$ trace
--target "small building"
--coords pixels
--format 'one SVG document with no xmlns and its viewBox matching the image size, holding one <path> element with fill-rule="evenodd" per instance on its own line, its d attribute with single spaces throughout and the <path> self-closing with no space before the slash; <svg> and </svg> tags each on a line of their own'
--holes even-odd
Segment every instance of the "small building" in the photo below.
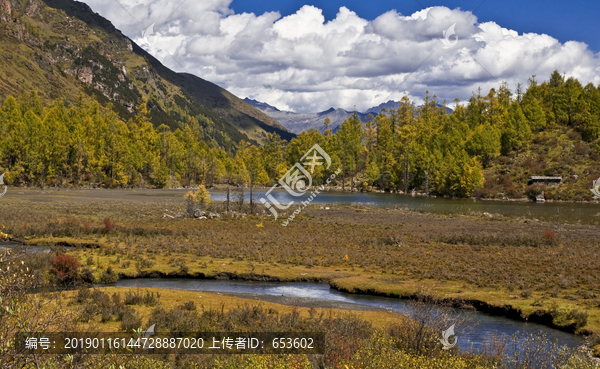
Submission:
<svg viewBox="0 0 600 369">
<path fill-rule="evenodd" d="M 548 186 L 555 186 L 559 185 L 562 181 L 562 177 L 558 176 L 530 176 L 529 185 L 536 184 L 544 184 Z"/>
</svg>

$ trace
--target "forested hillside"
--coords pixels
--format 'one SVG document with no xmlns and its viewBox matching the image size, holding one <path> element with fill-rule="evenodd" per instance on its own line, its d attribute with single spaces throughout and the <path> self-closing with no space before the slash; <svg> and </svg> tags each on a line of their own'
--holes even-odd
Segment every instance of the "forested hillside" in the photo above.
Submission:
<svg viewBox="0 0 600 369">
<path fill-rule="evenodd" d="M 179 123 L 181 127 L 173 131 L 167 126 L 153 127 L 145 104 L 139 104 L 135 116 L 125 121 L 116 114 L 100 107 L 97 102 L 84 100 L 66 106 L 60 99 L 45 108 L 35 93 L 17 98 L 6 98 L 0 116 L 0 163 L 7 172 L 5 180 L 12 185 L 99 185 L 108 187 L 123 186 L 182 186 L 220 183 L 272 185 L 316 142 L 332 157 L 332 165 L 327 172 L 318 166 L 312 181 L 317 185 L 338 168 L 343 168 L 341 186 L 346 188 L 416 191 L 438 195 L 522 198 L 528 196 L 533 197 L 543 191 L 548 199 L 590 200 L 592 181 L 599 176 L 600 90 L 591 84 L 583 86 L 574 78 L 565 79 L 556 71 L 547 82 L 539 83 L 532 77 L 527 88 L 513 93 L 504 84 L 486 94 L 475 93 L 464 107 L 459 105 L 450 116 L 428 92 L 418 109 L 406 96 L 397 110 L 386 111 L 365 124 L 355 115 L 345 120 L 336 133 L 329 129 L 323 134 L 314 129 L 302 133 L 288 143 L 275 134 L 268 134 L 264 146 L 251 145 L 243 140 L 236 151 L 224 150 L 211 142 L 207 126 L 193 117 Z M 531 175 L 563 176 L 560 186 L 527 185 Z"/>
<path fill-rule="evenodd" d="M 108 106 L 125 121 L 133 117 L 139 104 L 146 103 L 150 121 L 154 126 L 167 125 L 173 130 L 184 127 L 181 123 L 191 119 L 197 120 L 209 134 L 205 137 L 227 150 L 233 150 L 241 140 L 262 143 L 269 132 L 276 132 L 281 136 L 288 139 L 294 136 L 271 118 L 220 87 L 195 76 L 171 71 L 125 36 L 110 23 L 83 3 L 69 0 L 9 0 L 0 2 L 0 44 L 2 64 L 0 68 L 0 97 L 3 101 L 8 95 L 17 96 L 36 90 L 43 104 L 52 104 L 57 98 L 69 103 L 76 103 L 81 92 L 96 99 L 104 108 Z"/>
<path fill-rule="evenodd" d="M 479 91 L 473 95 L 465 106 L 458 106 L 451 115 L 445 114 L 445 109 L 436 107 L 437 99 L 426 94 L 424 105 L 415 111 L 406 97 L 398 109 L 390 111 L 387 117 L 381 114 L 367 124 L 363 146 L 351 151 L 346 167 L 348 173 L 364 173 L 361 179 L 380 188 L 409 190 L 413 188 L 438 195 L 495 197 L 502 196 L 510 198 L 533 197 L 543 191 L 547 199 L 591 199 L 592 180 L 600 176 L 599 154 L 600 114 L 600 89 L 590 84 L 583 86 L 574 78 L 566 79 L 555 71 L 546 82 L 538 83 L 533 75 L 526 89 L 520 84 L 513 93 L 505 84 L 484 94 Z M 529 176 L 562 176 L 562 185 L 547 188 L 543 185 L 528 186 Z"/>
<path fill-rule="evenodd" d="M 405 96 L 397 109 L 390 109 L 363 125 L 356 116 L 347 119 L 336 134 L 327 131 L 324 136 L 313 130 L 302 133 L 288 145 L 288 164 L 292 163 L 299 158 L 298 154 L 309 148 L 315 142 L 319 142 L 344 169 L 345 185 L 357 188 L 423 192 L 436 195 L 465 197 L 469 196 L 517 199 L 527 197 L 532 198 L 544 192 L 546 199 L 567 200 L 592 200 L 592 181 L 600 176 L 600 146 L 598 138 L 600 133 L 600 89 L 592 84 L 583 85 L 574 78 L 566 79 L 555 71 L 547 82 L 539 83 L 533 75 L 529 80 L 526 88 L 521 83 L 513 93 L 505 83 L 485 94 L 477 90 L 465 105 L 460 105 L 449 115 L 443 105 L 427 92 L 422 106 L 417 107 Z M 529 184 L 530 176 L 562 176 L 562 183 L 558 186 L 547 187 L 542 184 Z"/>
</svg>

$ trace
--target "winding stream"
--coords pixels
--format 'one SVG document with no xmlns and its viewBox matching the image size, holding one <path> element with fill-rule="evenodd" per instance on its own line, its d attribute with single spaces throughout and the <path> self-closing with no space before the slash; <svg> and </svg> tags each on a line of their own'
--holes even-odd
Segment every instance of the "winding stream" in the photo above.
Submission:
<svg viewBox="0 0 600 369">
<path fill-rule="evenodd" d="M 399 299 L 345 293 L 332 289 L 326 284 L 291 282 L 284 283 L 278 282 L 262 282 L 219 280 L 178 279 L 145 279 L 123 279 L 116 282 L 116 287 L 141 287 L 175 289 L 193 291 L 251 294 L 247 297 L 260 298 L 266 296 L 284 296 L 315 299 L 315 302 L 327 300 L 386 309 L 405 314 L 410 314 L 412 306 L 408 301 Z M 469 319 L 466 326 L 457 328 L 456 333 L 459 347 L 464 350 L 482 348 L 482 343 L 490 338 L 492 334 L 506 335 L 511 336 L 515 334 L 522 338 L 532 335 L 544 334 L 552 342 L 556 342 L 561 346 L 565 345 L 572 348 L 583 344 L 583 338 L 538 324 L 518 321 L 474 311 L 453 310 L 449 312 L 455 317 L 461 316 Z"/>
</svg>

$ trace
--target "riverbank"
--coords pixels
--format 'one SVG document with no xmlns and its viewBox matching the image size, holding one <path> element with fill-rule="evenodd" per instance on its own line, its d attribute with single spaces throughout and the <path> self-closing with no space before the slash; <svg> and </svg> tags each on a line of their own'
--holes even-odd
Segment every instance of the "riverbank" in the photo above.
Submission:
<svg viewBox="0 0 600 369">
<path fill-rule="evenodd" d="M 107 188 L 90 186 L 67 186 L 45 187 L 23 187 L 7 186 L 7 195 L 10 197 L 17 195 L 24 196 L 35 194 L 51 194 L 60 192 L 64 194 L 69 193 L 86 192 L 90 191 L 99 192 L 108 192 L 113 193 L 106 197 L 120 196 L 124 193 L 129 194 L 132 192 L 141 192 L 141 197 L 146 192 L 152 192 L 154 196 L 162 197 L 165 196 L 171 196 L 178 197 L 180 192 L 195 191 L 198 187 L 175 187 L 158 189 L 153 187 L 136 187 L 111 189 Z M 317 187 L 313 186 L 310 192 L 318 189 L 323 193 L 327 193 L 347 195 L 356 194 L 394 195 L 430 199 L 461 200 L 471 200 L 491 202 L 497 202 L 528 203 L 535 204 L 536 200 L 526 197 L 505 198 L 499 197 L 482 197 L 478 196 L 464 197 L 440 196 L 418 192 L 410 192 L 406 194 L 400 190 L 395 191 L 377 190 L 362 190 L 346 188 L 345 190 L 340 187 L 327 187 L 322 190 Z M 589 204 L 600 205 L 600 201 L 592 198 L 586 199 L 558 199 L 546 198 L 544 203 L 567 204 Z M 223 194 L 227 192 L 227 185 L 218 184 L 207 188 L 211 194 Z M 243 193 L 248 197 L 250 193 L 250 189 L 247 185 L 242 191 L 242 187 L 230 187 L 231 194 L 238 194 Z M 258 186 L 254 186 L 253 191 L 255 197 L 263 194 L 271 189 L 271 187 Z M 287 193 L 283 189 L 277 188 L 270 193 Z"/>
<path fill-rule="evenodd" d="M 367 321 L 377 328 L 382 328 L 394 324 L 402 324 L 407 320 L 403 315 L 376 308 L 332 301 L 319 301 L 315 299 L 306 298 L 274 296 L 263 296 L 259 298 L 249 293 L 217 293 L 168 289 L 162 288 L 101 286 L 95 288 L 110 296 L 116 293 L 125 296 L 129 294 L 150 293 L 157 296 L 156 304 L 132 304 L 142 321 L 146 322 L 150 318 L 152 311 L 158 304 L 165 309 L 173 309 L 190 301 L 194 303 L 197 309 L 221 309 L 227 311 L 244 306 L 259 306 L 267 310 L 271 309 L 279 314 L 286 314 L 297 311 L 300 316 L 307 317 L 311 314 L 316 315 L 326 314 L 332 316 L 356 316 Z M 81 327 L 85 329 L 100 325 L 103 332 L 116 332 L 120 330 L 120 322 L 111 320 L 103 321 L 94 319 Z M 76 300 L 80 290 L 60 291 L 62 301 Z M 72 302 L 69 306 L 74 306 Z"/>
<path fill-rule="evenodd" d="M 600 327 L 594 324 L 600 318 L 599 314 L 588 314 L 588 324 L 584 326 L 579 326 L 577 321 L 563 321 L 563 324 L 557 324 L 551 310 L 536 308 L 535 298 L 525 299 L 521 296 L 511 295 L 512 301 L 506 301 L 500 293 L 494 294 L 487 290 L 465 292 L 455 284 L 445 283 L 438 284 L 433 281 L 419 281 L 411 280 L 393 283 L 391 278 L 364 275 L 346 276 L 328 271 L 308 271 L 300 266 L 298 276 L 291 276 L 287 273 L 263 274 L 227 272 L 217 272 L 206 274 L 201 272 L 193 273 L 176 270 L 169 272 L 154 270 L 139 271 L 138 273 L 118 273 L 118 279 L 158 278 L 171 279 L 175 278 L 221 280 L 267 282 L 304 282 L 328 284 L 331 288 L 345 293 L 387 297 L 411 300 L 422 300 L 455 308 L 480 311 L 488 314 L 501 316 L 520 321 L 536 323 L 544 325 L 567 332 L 584 336 L 600 333 Z M 239 267 L 228 259 L 212 260 L 215 264 L 228 265 L 233 269 Z M 562 301 L 560 306 L 564 309 L 576 309 L 577 304 L 572 304 Z M 483 294 L 487 295 L 487 300 L 480 299 Z"/>
<path fill-rule="evenodd" d="M 142 271 L 138 273 L 119 273 L 119 279 L 162 278 L 169 279 L 178 278 L 266 282 L 307 282 L 328 284 L 331 288 L 345 293 L 398 298 L 409 300 L 421 300 L 460 309 L 481 311 L 488 314 L 506 317 L 517 321 L 537 323 L 556 329 L 586 337 L 600 333 L 600 327 L 597 323 L 600 319 L 600 315 L 597 311 L 588 312 L 586 324 L 574 317 L 561 319 L 560 312 L 567 313 L 578 309 L 579 304 L 567 301 L 554 300 L 558 311 L 541 307 L 539 298 L 511 295 L 509 300 L 501 293 L 496 293 L 485 289 L 465 291 L 465 287 L 454 283 L 440 283 L 436 281 L 398 280 L 388 277 L 361 274 L 349 276 L 334 272 L 319 270 L 313 271 L 300 267 L 297 276 L 290 276 L 289 272 L 269 274 L 239 273 L 233 272 L 193 273 L 176 270 L 165 272 L 157 270 Z M 214 263 L 222 263 L 234 269 L 238 267 L 229 259 L 214 259 Z"/>
<path fill-rule="evenodd" d="M 50 312 L 61 304 L 63 313 L 73 317 L 78 330 L 85 332 L 124 332 L 136 327 L 154 327 L 153 339 L 173 332 L 179 337 L 184 332 L 209 332 L 230 332 L 228 336 L 242 333 L 253 336 L 255 332 L 276 332 L 277 338 L 292 335 L 323 336 L 321 354 L 269 355 L 253 354 L 243 355 L 224 355 L 220 352 L 195 349 L 184 354 L 174 353 L 163 357 L 153 356 L 152 368 L 162 361 L 172 363 L 170 367 L 265 368 L 269 367 L 286 368 L 413 368 L 498 368 L 503 360 L 512 360 L 515 352 L 501 348 L 479 353 L 466 347 L 464 352 L 455 347 L 444 351 L 439 342 L 439 331 L 446 326 L 446 322 L 433 320 L 435 328 L 418 321 L 407 319 L 403 315 L 386 311 L 352 311 L 311 307 L 288 306 L 276 303 L 252 300 L 224 294 L 163 288 L 122 287 L 101 287 L 62 292 L 41 309 Z M 543 349 L 543 355 L 534 354 L 536 358 L 551 366 L 557 364 L 571 364 L 563 367 L 594 368 L 593 360 L 576 348 L 565 349 L 540 337 L 527 343 L 536 350 Z M 527 360 L 533 354 L 520 349 L 519 341 L 508 339 L 507 343 L 520 350 L 518 356 Z M 74 356 L 74 361 L 80 362 L 90 359 L 89 355 Z M 101 357 L 104 361 L 117 360 L 126 355 Z M 50 296 L 38 295 L 44 301 Z M 271 342 L 264 340 L 263 345 L 268 346 Z M 207 349 L 210 342 L 203 342 Z M 257 361 L 263 365 L 253 366 Z"/>
</svg>

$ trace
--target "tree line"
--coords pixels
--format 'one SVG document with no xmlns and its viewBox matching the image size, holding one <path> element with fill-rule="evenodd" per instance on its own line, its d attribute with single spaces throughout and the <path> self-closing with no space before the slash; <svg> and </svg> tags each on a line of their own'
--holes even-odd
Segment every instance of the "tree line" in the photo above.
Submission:
<svg viewBox="0 0 600 369">
<path fill-rule="evenodd" d="M 385 110 L 365 123 L 354 113 L 334 133 L 327 118 L 324 124 L 324 134 L 315 129 L 303 132 L 288 143 L 275 134 L 268 134 L 263 146 L 255 146 L 241 140 L 235 148 L 223 149 L 206 133 L 206 123 L 190 118 L 174 131 L 166 125 L 153 127 L 146 104 L 138 104 L 134 118 L 124 121 L 110 109 L 101 108 L 98 102 L 80 99 L 69 104 L 57 99 L 51 106 L 43 106 L 35 92 L 16 98 L 10 96 L 4 101 L 0 114 L 0 164 L 5 173 L 4 182 L 14 185 L 41 186 L 95 185 L 109 187 L 153 186 L 160 187 L 226 184 L 271 186 L 317 142 L 331 156 L 332 164 L 328 170 L 316 166 L 312 184 L 319 185 L 338 168 L 342 169 L 340 186 L 354 188 L 376 187 L 380 189 L 409 191 L 416 188 L 427 193 L 465 197 L 484 184 L 483 170 L 501 155 L 524 152 L 535 134 L 565 125 L 579 132 L 585 141 L 598 144 L 600 133 L 600 86 L 582 85 L 576 78 L 566 78 L 555 70 L 547 81 L 540 83 L 532 75 L 525 90 L 519 83 L 513 93 L 505 83 L 483 95 L 480 89 L 464 104 L 458 104 L 449 115 L 445 105 L 427 91 L 419 108 L 405 95 L 396 109 Z"/>
</svg>

